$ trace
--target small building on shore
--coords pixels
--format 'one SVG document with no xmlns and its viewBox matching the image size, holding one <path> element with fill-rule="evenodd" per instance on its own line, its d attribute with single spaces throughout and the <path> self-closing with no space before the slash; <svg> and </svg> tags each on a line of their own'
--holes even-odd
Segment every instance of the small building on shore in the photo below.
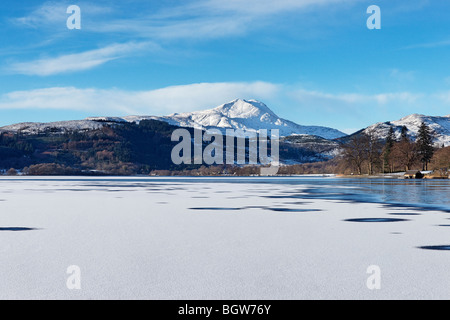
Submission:
<svg viewBox="0 0 450 320">
<path fill-rule="evenodd" d="M 437 169 L 439 170 L 435 170 L 427 174 L 425 174 L 424 179 L 450 179 L 450 174 L 447 169 Z"/>
<path fill-rule="evenodd" d="M 424 178 L 424 174 L 421 171 L 417 170 L 409 170 L 404 174 L 404 178 L 407 179 L 422 179 Z"/>
</svg>

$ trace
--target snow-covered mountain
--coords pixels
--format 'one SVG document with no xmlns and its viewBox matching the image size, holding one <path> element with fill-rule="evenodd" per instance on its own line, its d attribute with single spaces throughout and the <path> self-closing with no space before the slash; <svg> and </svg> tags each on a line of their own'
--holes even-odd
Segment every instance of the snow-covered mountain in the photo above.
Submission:
<svg viewBox="0 0 450 320">
<path fill-rule="evenodd" d="M 401 128 L 405 125 L 408 129 L 408 135 L 414 140 L 415 140 L 422 122 L 423 122 L 429 126 L 433 133 L 435 144 L 439 146 L 445 145 L 446 146 L 450 146 L 450 115 L 441 117 L 437 116 L 429 116 L 417 114 L 413 114 L 396 121 L 375 124 L 363 130 L 367 133 L 373 133 L 381 139 L 385 139 L 387 137 L 390 127 L 394 128 L 395 136 L 399 139 L 401 135 Z"/>
<path fill-rule="evenodd" d="M 318 136 L 327 139 L 333 139 L 346 136 L 346 134 L 335 129 L 318 126 L 302 126 L 288 120 L 283 119 L 279 117 L 263 103 L 255 100 L 244 100 L 238 99 L 209 110 L 185 113 L 180 114 L 176 113 L 168 116 L 159 117 L 151 116 L 129 116 L 121 118 L 113 117 L 104 117 L 88 118 L 87 120 L 111 122 L 138 122 L 150 119 L 164 121 L 172 125 L 183 127 L 192 127 L 200 129 L 212 129 L 216 128 L 224 130 L 227 129 L 240 129 L 248 131 L 257 131 L 263 129 L 280 129 L 280 136 L 286 136 L 304 134 Z"/>
<path fill-rule="evenodd" d="M 204 129 L 218 128 L 223 129 L 240 129 L 248 131 L 257 131 L 261 129 L 265 129 L 270 130 L 279 128 L 281 136 L 289 136 L 295 134 L 302 134 L 313 135 L 328 139 L 334 139 L 347 135 L 335 129 L 318 126 L 305 126 L 299 125 L 291 121 L 283 119 L 278 116 L 263 103 L 255 100 L 244 100 L 238 99 L 210 110 L 178 114 L 173 114 L 169 116 L 160 118 L 162 120 L 174 125 L 186 127 L 192 127 Z"/>
<path fill-rule="evenodd" d="M 24 134 L 34 134 L 48 132 L 62 133 L 67 132 L 81 131 L 85 131 L 94 130 L 102 128 L 104 124 L 100 122 L 88 120 L 74 120 L 70 121 L 64 121 L 45 123 L 31 122 L 21 123 L 0 127 L 0 132 L 4 131 L 11 132 L 20 132 Z"/>
<path fill-rule="evenodd" d="M 346 138 L 347 135 L 335 129 L 318 126 L 303 126 L 279 117 L 263 103 L 255 100 L 242 100 L 238 99 L 210 110 L 177 114 L 162 117 L 154 116 L 99 117 L 94 117 L 83 120 L 65 121 L 46 123 L 22 123 L 1 127 L 0 131 L 21 132 L 25 134 L 31 134 L 47 132 L 61 133 L 66 132 L 95 130 L 112 123 L 138 123 L 143 120 L 155 120 L 164 121 L 172 125 L 184 127 L 192 127 L 204 129 L 218 128 L 223 130 L 228 129 L 240 129 L 250 131 L 257 131 L 261 129 L 279 129 L 281 136 L 286 137 L 300 135 L 315 136 L 327 139 Z M 450 115 L 444 116 L 429 116 L 417 114 L 413 114 L 396 121 L 377 123 L 362 130 L 364 132 L 372 132 L 381 139 L 385 139 L 391 126 L 393 127 L 397 138 L 400 138 L 401 126 L 405 126 L 409 129 L 408 133 L 412 139 L 416 138 L 421 123 L 425 122 L 433 131 L 435 144 L 440 145 L 450 146 Z"/>
<path fill-rule="evenodd" d="M 262 129 L 271 130 L 276 129 L 280 129 L 280 135 L 284 137 L 294 135 L 312 135 L 327 139 L 333 139 L 346 136 L 346 134 L 335 129 L 319 126 L 303 126 L 279 117 L 263 103 L 255 100 L 244 100 L 238 99 L 210 110 L 178 114 L 178 113 L 163 117 L 151 116 L 100 117 L 93 117 L 77 121 L 66 121 L 47 123 L 21 123 L 0 128 L 0 131 L 20 131 L 26 134 L 33 134 L 43 132 L 61 132 L 91 130 L 97 129 L 108 123 L 122 123 L 131 122 L 138 123 L 143 120 L 157 120 L 164 121 L 172 125 L 183 127 L 192 127 L 202 129 L 210 129 L 217 128 L 223 131 L 226 129 L 240 129 L 248 131 L 258 131 Z"/>
</svg>

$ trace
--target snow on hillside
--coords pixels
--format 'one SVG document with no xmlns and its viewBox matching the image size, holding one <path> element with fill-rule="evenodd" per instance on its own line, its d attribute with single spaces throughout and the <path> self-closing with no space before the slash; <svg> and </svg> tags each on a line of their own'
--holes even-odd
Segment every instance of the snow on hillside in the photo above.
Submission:
<svg viewBox="0 0 450 320">
<path fill-rule="evenodd" d="M 387 137 L 390 127 L 393 126 L 397 138 L 400 138 L 402 125 L 408 127 L 408 134 L 412 139 L 416 139 L 421 123 L 423 122 L 429 126 L 433 133 L 434 137 L 434 141 L 436 145 L 441 146 L 441 145 L 450 146 L 450 115 L 441 117 L 437 116 L 428 116 L 417 114 L 413 114 L 396 121 L 382 123 L 378 123 L 368 127 L 363 131 L 373 133 L 380 138 L 384 139 Z"/>
<path fill-rule="evenodd" d="M 250 131 L 257 131 L 261 129 L 265 129 L 270 130 L 279 128 L 281 136 L 289 136 L 293 134 L 304 134 L 313 135 L 328 139 L 334 139 L 347 135 L 337 130 L 328 127 L 314 126 L 302 126 L 288 120 L 283 119 L 279 117 L 263 103 L 255 100 L 243 100 L 239 99 L 210 110 L 178 114 L 173 114 L 159 119 L 174 125 L 188 127 L 192 127 L 204 129 L 218 128 L 223 129 L 240 129 Z"/>
<path fill-rule="evenodd" d="M 63 121 L 47 123 L 33 123 L 29 122 L 16 124 L 5 126 L 0 128 L 0 132 L 2 131 L 15 132 L 20 132 L 26 134 L 35 134 L 49 132 L 62 133 L 66 132 L 81 131 L 95 130 L 100 128 L 104 125 L 99 122 L 87 120 L 75 120 L 73 121 Z"/>
<path fill-rule="evenodd" d="M 314 126 L 301 126 L 291 121 L 280 118 L 263 103 L 255 100 L 241 100 L 239 99 L 210 110 L 178 114 L 174 114 L 162 117 L 152 116 L 101 117 L 93 117 L 78 121 L 68 121 L 48 123 L 23 123 L 0 128 L 0 131 L 20 131 L 24 133 L 34 134 L 44 132 L 63 132 L 83 130 L 94 130 L 102 127 L 106 123 L 114 123 L 131 122 L 138 123 L 143 120 L 155 120 L 164 121 L 172 125 L 184 127 L 192 127 L 202 129 L 209 129 L 218 128 L 224 131 L 227 129 L 240 129 L 253 132 L 263 129 L 270 130 L 279 128 L 281 136 L 289 136 L 293 134 L 303 134 L 312 135 L 328 139 L 334 139 L 347 135 L 337 130 L 328 127 Z"/>
</svg>

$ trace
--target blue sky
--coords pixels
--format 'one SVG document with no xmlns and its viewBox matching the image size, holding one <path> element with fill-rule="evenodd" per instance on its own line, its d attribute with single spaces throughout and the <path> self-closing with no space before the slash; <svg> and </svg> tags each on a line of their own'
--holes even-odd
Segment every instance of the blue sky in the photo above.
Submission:
<svg viewBox="0 0 450 320">
<path fill-rule="evenodd" d="M 301 124 L 330 126 L 349 133 L 376 122 L 395 120 L 412 113 L 435 115 L 450 115 L 450 5 L 449 1 L 413 0 L 409 1 L 375 0 L 167 0 L 79 1 L 8 1 L 0 2 L 0 126 L 19 122 L 81 119 L 89 116 L 160 115 L 211 108 L 237 98 L 262 100 L 279 116 Z M 81 8 L 81 30 L 69 30 L 66 25 L 68 7 L 75 4 Z M 381 7 L 381 30 L 369 30 L 365 24 L 370 15 L 366 11 L 371 4 Z"/>
</svg>

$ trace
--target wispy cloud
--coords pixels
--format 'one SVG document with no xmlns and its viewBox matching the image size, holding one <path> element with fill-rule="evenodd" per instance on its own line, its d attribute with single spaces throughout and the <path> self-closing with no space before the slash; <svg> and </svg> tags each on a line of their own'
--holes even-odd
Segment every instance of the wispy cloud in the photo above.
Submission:
<svg viewBox="0 0 450 320">
<path fill-rule="evenodd" d="M 85 111 L 93 111 L 103 115 L 108 113 L 164 115 L 175 112 L 184 112 L 209 108 L 237 98 L 252 99 L 258 99 L 264 101 L 290 101 L 290 104 L 296 104 L 311 111 L 316 110 L 320 114 L 327 111 L 331 113 L 345 113 L 352 114 L 357 110 L 361 112 L 373 107 L 388 107 L 395 105 L 410 106 L 425 96 L 421 94 L 405 92 L 393 93 L 381 93 L 370 95 L 355 93 L 334 94 L 317 91 L 310 91 L 267 82 L 226 82 L 224 83 L 201 83 L 169 87 L 145 91 L 130 91 L 115 89 L 81 89 L 73 87 L 59 87 L 7 93 L 0 97 L 0 109 L 55 109 Z M 440 98 L 445 100 L 447 96 L 443 94 Z"/>
<path fill-rule="evenodd" d="M 412 49 L 427 49 L 434 48 L 445 47 L 450 46 L 450 40 L 443 40 L 439 41 L 436 41 L 432 42 L 415 44 L 408 46 L 404 47 L 403 49 L 407 50 Z"/>
<path fill-rule="evenodd" d="M 443 92 L 437 93 L 433 96 L 435 97 L 447 105 L 450 105 L 450 91 L 445 91 Z"/>
<path fill-rule="evenodd" d="M 421 110 L 420 105 L 424 96 L 424 94 L 407 92 L 384 92 L 372 94 L 351 93 L 337 93 L 339 94 L 317 91 L 310 91 L 302 89 L 295 89 L 288 93 L 294 101 L 296 101 L 300 106 L 315 110 L 317 115 L 322 115 L 318 118 L 326 118 L 330 121 L 337 121 L 337 119 L 349 121 L 350 118 L 354 121 L 363 121 L 367 124 L 379 121 L 385 121 L 390 119 L 388 117 L 394 109 L 399 115 L 403 116 L 406 114 L 414 113 L 413 110 Z"/>
<path fill-rule="evenodd" d="M 275 1 L 263 0 L 230 0 L 226 1 L 220 0 L 199 0 L 197 1 L 186 1 L 181 5 L 177 5 L 154 12 L 149 12 L 143 19 L 141 15 L 118 19 L 110 19 L 96 22 L 95 26 L 86 25 L 87 30 L 92 32 L 129 34 L 142 37 L 149 37 L 162 40 L 193 39 L 211 39 L 245 34 L 269 23 L 271 17 L 276 16 L 281 13 L 300 11 L 310 8 L 336 4 L 354 3 L 359 0 L 279 0 Z"/>
<path fill-rule="evenodd" d="M 10 72 L 16 74 L 47 76 L 65 73 L 76 72 L 82 71 L 94 68 L 113 60 L 117 59 L 129 54 L 149 47 L 156 48 L 155 45 L 147 42 L 143 43 L 139 43 L 131 42 L 132 43 L 118 44 L 114 44 L 103 48 L 72 54 L 63 55 L 56 57 L 46 58 L 25 62 L 14 63 L 6 69 Z"/>
<path fill-rule="evenodd" d="M 391 69 L 389 73 L 390 78 L 394 79 L 402 83 L 406 82 L 410 82 L 416 79 L 414 71 L 405 71 L 397 69 Z"/>
<path fill-rule="evenodd" d="M 372 103 L 376 103 L 381 105 L 393 102 L 413 103 L 424 96 L 421 94 L 416 94 L 408 92 L 386 93 L 382 93 L 369 95 L 356 93 L 348 93 L 334 94 L 317 91 L 309 91 L 302 89 L 293 91 L 292 95 L 299 101 L 306 102 L 312 101 L 324 103 L 331 106 L 335 105 L 337 102 L 349 104 L 356 104 L 360 105 L 371 102 Z"/>
<path fill-rule="evenodd" d="M 254 16 L 258 17 L 259 16 L 276 14 L 280 12 L 302 9 L 312 6 L 330 5 L 333 4 L 354 2 L 351 0 L 279 0 L 275 1 L 269 0 L 248 0 L 244 1 L 238 0 L 230 0 L 226 1 L 218 0 L 206 0 L 202 1 L 199 1 L 191 7 L 199 9 L 202 8 L 211 12 L 223 12 L 225 11 Z"/>
<path fill-rule="evenodd" d="M 11 21 L 16 24 L 34 28 L 41 27 L 44 25 L 59 23 L 64 23 L 67 18 L 66 10 L 67 6 L 63 3 L 51 2 L 45 2 L 45 3 L 33 10 L 28 15 L 16 18 L 12 18 Z"/>
<path fill-rule="evenodd" d="M 24 62 L 16 62 L 7 68 L 9 72 L 16 74 L 47 76 L 89 70 L 121 57 L 128 56 L 142 48 L 141 42 L 158 42 L 165 46 L 176 45 L 177 41 L 184 40 L 204 41 L 226 37 L 243 35 L 270 23 L 271 18 L 281 13 L 297 11 L 301 13 L 305 9 L 336 4 L 352 3 L 359 0 L 249 0 L 245 1 L 237 0 L 196 0 L 172 2 L 155 11 L 155 7 L 144 3 L 139 5 L 141 10 L 122 10 L 131 4 L 126 1 L 112 5 L 105 1 L 94 3 L 83 1 L 78 3 L 82 10 L 82 33 L 96 34 L 103 43 L 110 43 L 113 38 L 115 42 L 122 40 L 126 44 L 111 44 L 103 48 L 68 54 L 63 54 L 53 57 L 44 57 Z M 40 28 L 41 33 L 52 34 L 46 38 L 61 40 L 67 35 L 66 21 L 67 17 L 66 9 L 70 1 L 65 0 L 60 2 L 48 1 L 21 17 L 10 19 L 15 24 L 23 27 Z M 73 33 L 69 36 L 73 36 L 79 33 Z M 52 39 L 51 44 L 55 44 Z"/>
<path fill-rule="evenodd" d="M 64 27 L 68 18 L 67 9 L 69 5 L 76 4 L 82 7 L 83 16 L 89 19 L 98 19 L 114 11 L 111 5 L 107 6 L 103 6 L 99 4 L 82 1 L 77 1 L 77 3 L 73 3 L 73 1 L 63 0 L 61 1 L 47 1 L 32 10 L 27 14 L 23 16 L 15 18 L 11 18 L 10 21 L 15 24 L 33 28 L 41 28 L 45 26 L 49 26 L 53 28 L 57 25 L 63 26 L 59 30 L 64 31 Z"/>
<path fill-rule="evenodd" d="M 73 87 L 58 87 L 12 92 L 0 95 L 0 110 L 42 110 L 75 111 L 91 116 L 162 115 L 209 109 L 237 98 L 256 99 L 265 102 L 279 115 L 293 121 L 304 124 L 329 126 L 350 132 L 353 127 L 367 126 L 380 121 L 394 120 L 409 114 L 418 113 L 441 115 L 439 111 L 441 107 L 450 104 L 450 93 L 446 92 L 432 94 L 404 92 L 384 92 L 372 94 L 350 93 L 335 94 L 321 91 L 307 90 L 293 86 L 260 81 L 258 82 L 238 82 L 200 83 L 167 87 L 159 89 L 142 91 L 121 90 L 116 88 L 106 89 L 90 88 L 84 89 Z"/>
<path fill-rule="evenodd" d="M 263 82 L 253 82 L 251 83 L 202 83 L 187 85 L 167 87 L 161 89 L 145 91 L 127 91 L 115 89 L 106 90 L 100 89 L 81 89 L 73 87 L 59 87 L 25 91 L 11 92 L 0 97 L 0 109 L 16 110 L 21 109 L 47 109 L 83 111 L 98 115 L 109 115 L 113 114 L 120 115 L 138 114 L 153 115 L 165 115 L 176 112 L 185 112 L 210 108 L 239 97 L 249 99 L 254 97 L 262 100 L 273 98 L 280 88 L 274 84 Z"/>
</svg>

